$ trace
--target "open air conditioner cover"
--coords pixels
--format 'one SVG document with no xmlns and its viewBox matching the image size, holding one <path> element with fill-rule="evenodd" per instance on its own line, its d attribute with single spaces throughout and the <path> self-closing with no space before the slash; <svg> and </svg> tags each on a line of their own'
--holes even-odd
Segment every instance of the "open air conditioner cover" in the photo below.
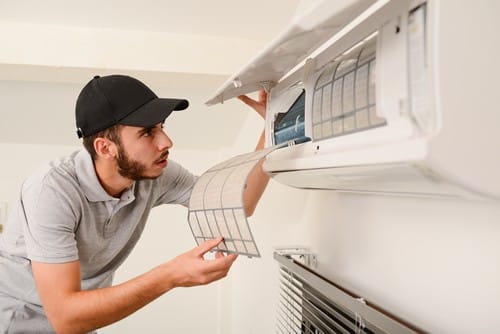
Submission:
<svg viewBox="0 0 500 334">
<path fill-rule="evenodd" d="M 496 153 L 500 142 L 500 116 L 495 89 L 498 76 L 489 75 L 500 57 L 500 48 L 491 46 L 497 32 L 481 29 L 480 21 L 467 24 L 467 34 L 457 35 L 455 28 L 470 20 L 467 11 L 457 7 L 454 1 L 414 0 L 345 1 L 323 0 L 292 21 L 287 29 L 246 66 L 219 88 L 207 104 L 215 104 L 239 95 L 266 88 L 269 94 L 266 119 L 266 145 L 273 146 L 290 140 L 303 143 L 277 150 L 267 156 L 263 168 L 277 180 L 295 187 L 426 196 L 431 195 L 500 199 L 500 155 Z M 486 18 L 492 15 L 486 6 L 478 9 Z M 311 138 L 307 142 L 295 137 Z"/>
<path fill-rule="evenodd" d="M 229 78 L 205 104 L 210 105 L 216 104 L 243 94 L 247 94 L 261 89 L 265 86 L 278 82 L 282 77 L 308 56 L 312 52 L 372 4 L 375 0 L 337 0 L 335 1 L 317 1 L 303 13 L 299 13 L 289 26 L 260 53 L 237 73 Z"/>
</svg>

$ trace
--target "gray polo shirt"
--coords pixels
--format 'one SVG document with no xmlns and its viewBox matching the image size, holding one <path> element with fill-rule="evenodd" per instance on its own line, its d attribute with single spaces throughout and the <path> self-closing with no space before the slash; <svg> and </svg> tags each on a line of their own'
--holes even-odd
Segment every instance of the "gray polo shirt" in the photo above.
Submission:
<svg viewBox="0 0 500 334">
<path fill-rule="evenodd" d="M 170 159 L 162 175 L 156 179 L 137 181 L 117 199 L 107 194 L 99 182 L 90 155 L 84 150 L 79 150 L 68 157 L 51 163 L 26 180 L 22 188 L 19 202 L 15 205 L 0 237 L 0 333 L 54 333 L 46 318 L 35 286 L 31 268 L 31 261 L 50 263 L 61 263 L 79 260 L 81 265 L 82 289 L 87 290 L 110 286 L 115 271 L 126 258 L 136 244 L 143 230 L 151 208 L 161 204 L 174 203 L 187 205 L 196 177 Z"/>
</svg>

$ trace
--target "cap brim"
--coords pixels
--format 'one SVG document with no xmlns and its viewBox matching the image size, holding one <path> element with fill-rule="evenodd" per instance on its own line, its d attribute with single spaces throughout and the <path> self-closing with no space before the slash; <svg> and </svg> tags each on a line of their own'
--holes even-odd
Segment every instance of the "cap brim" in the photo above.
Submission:
<svg viewBox="0 0 500 334">
<path fill-rule="evenodd" d="M 175 110 L 184 110 L 189 106 L 189 102 L 187 100 L 181 99 L 155 98 L 117 122 L 118 124 L 141 127 L 149 127 L 162 122 Z"/>
</svg>

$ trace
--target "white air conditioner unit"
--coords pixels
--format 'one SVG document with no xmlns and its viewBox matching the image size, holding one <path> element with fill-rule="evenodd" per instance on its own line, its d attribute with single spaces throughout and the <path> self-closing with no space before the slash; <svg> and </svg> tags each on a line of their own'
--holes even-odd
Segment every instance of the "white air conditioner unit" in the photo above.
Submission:
<svg viewBox="0 0 500 334">
<path fill-rule="evenodd" d="M 268 146 L 290 141 L 299 143 L 275 151 L 266 158 L 264 167 L 276 180 L 295 187 L 365 192 L 432 196 L 469 197 L 500 199 L 500 110 L 496 97 L 499 86 L 497 64 L 500 54 L 496 35 L 500 27 L 493 15 L 494 2 L 480 6 L 463 6 L 451 0 L 429 1 L 396 0 L 364 1 L 332 1 L 324 0 L 294 20 L 284 32 L 249 64 L 225 83 L 207 103 L 212 104 L 262 88 L 270 93 L 266 121 L 266 138 Z"/>
</svg>

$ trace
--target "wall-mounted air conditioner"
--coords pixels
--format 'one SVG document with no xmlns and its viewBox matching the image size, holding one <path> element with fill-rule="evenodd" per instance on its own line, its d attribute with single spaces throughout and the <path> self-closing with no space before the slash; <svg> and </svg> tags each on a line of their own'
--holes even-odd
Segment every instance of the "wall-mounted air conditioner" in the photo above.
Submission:
<svg viewBox="0 0 500 334">
<path fill-rule="evenodd" d="M 303 143 L 276 150 L 265 159 L 264 167 L 276 180 L 295 187 L 396 194 L 454 196 L 500 199 L 500 115 L 494 87 L 498 87 L 498 76 L 492 75 L 500 52 L 494 41 L 497 29 L 482 29 L 481 15 L 493 9 L 476 5 L 473 13 L 451 0 L 434 1 L 386 0 L 382 1 L 322 1 L 294 21 L 279 37 L 241 71 L 227 81 L 206 104 L 212 104 L 262 88 L 270 93 L 266 123 L 267 146 L 295 140 Z M 498 23 L 487 22 L 492 26 L 500 28 Z"/>
</svg>

